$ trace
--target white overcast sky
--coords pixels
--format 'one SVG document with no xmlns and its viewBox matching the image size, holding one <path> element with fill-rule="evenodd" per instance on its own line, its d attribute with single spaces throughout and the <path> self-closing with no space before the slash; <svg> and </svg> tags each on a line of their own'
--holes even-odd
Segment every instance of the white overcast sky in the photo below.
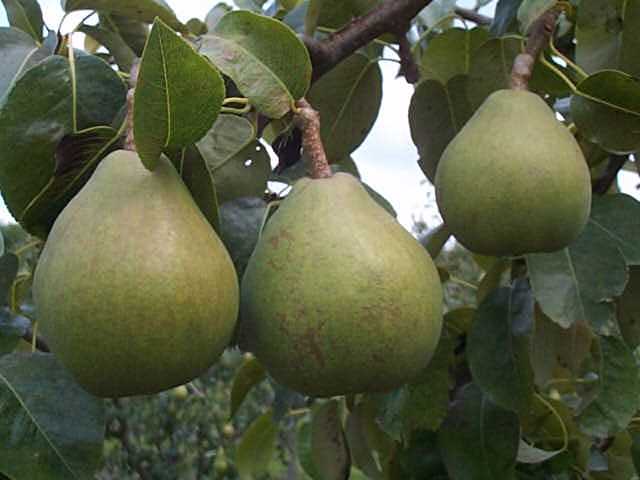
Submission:
<svg viewBox="0 0 640 480">
<path fill-rule="evenodd" d="M 439 223 L 432 187 L 424 184 L 424 176 L 417 164 L 417 152 L 410 136 L 407 114 L 413 88 L 402 79 L 396 79 L 397 64 L 389 62 L 381 62 L 384 79 L 383 102 L 378 120 L 366 142 L 355 152 L 354 157 L 362 175 L 364 181 L 383 195 L 391 202 L 398 213 L 399 220 L 409 230 L 413 222 L 413 217 L 422 218 L 432 227 Z M 219 0 L 166 0 L 183 22 L 194 17 L 203 19 L 209 10 Z M 63 14 L 59 0 L 38 0 L 42 8 L 45 22 L 50 28 L 56 28 Z M 635 188 L 639 182 L 637 175 L 627 173 L 621 181 L 623 190 L 640 198 L 639 191 Z M 65 20 L 63 31 L 69 31 L 87 12 L 75 12 Z M 8 222 L 12 220 L 0 197 L 0 221 Z M 0 26 L 8 26 L 5 11 L 0 6 Z M 458 5 L 470 6 L 474 4 L 473 0 L 466 0 Z M 490 14 L 494 7 L 490 5 L 482 10 Z"/>
</svg>

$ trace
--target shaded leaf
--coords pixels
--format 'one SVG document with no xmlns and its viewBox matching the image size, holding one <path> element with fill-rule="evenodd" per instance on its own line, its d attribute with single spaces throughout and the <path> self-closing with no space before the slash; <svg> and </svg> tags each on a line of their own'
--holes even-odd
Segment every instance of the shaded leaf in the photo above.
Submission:
<svg viewBox="0 0 640 480">
<path fill-rule="evenodd" d="M 95 26 L 83 24 L 78 30 L 84 33 L 95 40 L 109 51 L 113 57 L 120 70 L 126 72 L 130 71 L 136 57 L 135 53 L 118 33 L 103 27 L 99 25 Z"/>
<path fill-rule="evenodd" d="M 263 195 L 267 186 L 267 181 L 271 172 L 270 159 L 265 149 L 256 139 L 256 133 L 252 124 L 245 118 L 233 115 L 220 115 L 212 127 L 196 145 L 200 153 L 204 159 L 215 182 L 219 204 L 223 204 L 235 198 L 246 197 L 259 197 Z"/>
<path fill-rule="evenodd" d="M 557 252 L 549 253 L 531 254 L 526 257 L 534 294 L 544 313 L 555 322 L 564 328 L 585 320 L 595 330 L 603 333 L 615 331 L 615 310 L 613 306 L 612 299 L 621 295 L 626 281 L 626 262 L 620 251 L 607 233 L 590 221 L 581 235 L 568 247 Z"/>
<path fill-rule="evenodd" d="M 515 413 L 498 407 L 489 400 L 475 384 L 468 384 L 460 393 L 459 397 L 453 405 L 438 434 L 438 445 L 450 477 L 454 480 L 515 480 L 515 466 L 518 449 L 520 429 L 518 417 Z"/>
<path fill-rule="evenodd" d="M 561 453 L 561 450 L 549 451 L 537 448 L 520 439 L 517 458 L 518 463 L 536 464 L 544 462 Z"/>
<path fill-rule="evenodd" d="M 220 111 L 225 94 L 225 87 L 222 78 L 213 65 L 195 51 L 192 46 L 180 37 L 158 18 L 154 24 L 141 60 L 139 77 L 135 91 L 134 132 L 136 146 L 142 161 L 149 170 L 153 170 L 163 150 L 183 148 L 199 140 L 212 126 Z"/>
<path fill-rule="evenodd" d="M 444 223 L 438 227 L 429 232 L 429 233 L 424 240 L 423 243 L 432 258 L 435 259 L 443 249 L 446 243 L 452 235 Z"/>
<path fill-rule="evenodd" d="M 19 315 L 13 314 L 7 307 L 0 309 L 0 356 L 13 352 L 27 331 L 31 323 L 26 317 Z"/>
<path fill-rule="evenodd" d="M 226 202 L 220 208 L 220 237 L 229 252 L 239 277 L 241 278 L 259 238 L 260 230 L 266 211 L 267 204 L 262 198 L 252 197 L 243 197 Z"/>
<path fill-rule="evenodd" d="M 606 438 L 627 428 L 636 411 L 640 408 L 640 372 L 632 352 L 621 339 L 614 337 L 600 337 L 599 344 L 599 359 L 597 368 L 598 380 L 597 392 L 595 398 L 588 403 L 579 415 L 579 423 L 582 430 L 586 433 L 595 437 Z"/>
<path fill-rule="evenodd" d="M 348 480 L 351 466 L 351 460 L 340 416 L 338 400 L 329 400 L 314 411 L 312 419 L 312 435 L 311 442 L 313 463 L 319 479 L 334 480 Z"/>
<path fill-rule="evenodd" d="M 619 71 L 608 70 L 598 72 L 586 78 L 577 85 L 577 89 L 571 100 L 571 116 L 582 136 L 610 152 L 622 154 L 634 152 L 640 148 L 640 80 Z"/>
<path fill-rule="evenodd" d="M 607 233 L 611 241 L 616 244 L 621 251 L 629 265 L 640 265 L 640 229 L 640 202 L 627 194 L 614 194 L 594 198 L 591 215 L 591 223 L 598 228 Z"/>
<path fill-rule="evenodd" d="M 25 72 L 12 88 L 0 113 L 0 188 L 11 214 L 34 234 L 45 235 L 48 228 L 46 224 L 35 224 L 24 218 L 27 212 L 35 210 L 42 192 L 50 186 L 57 169 L 55 154 L 59 143 L 65 136 L 77 131 L 97 125 L 110 124 L 124 102 L 126 91 L 124 84 L 106 63 L 92 56 L 82 56 L 76 59 L 76 83 L 73 82 L 68 61 L 60 56 L 52 56 Z M 33 92 L 47 92 L 34 103 Z M 77 87 L 74 95 L 73 90 L 74 83 Z"/>
<path fill-rule="evenodd" d="M 498 258 L 492 264 L 483 276 L 476 292 L 476 296 L 478 304 L 482 303 L 489 294 L 500 286 L 504 274 L 512 264 L 508 259 Z"/>
<path fill-rule="evenodd" d="M 186 32 L 186 28 L 177 18 L 173 11 L 164 0 L 136 0 L 134 3 L 129 0 L 62 0 L 62 6 L 66 13 L 77 10 L 94 10 L 103 13 L 114 14 L 150 23 L 157 17 L 173 29 Z"/>
<path fill-rule="evenodd" d="M 623 294 L 618 301 L 618 322 L 623 337 L 629 346 L 633 349 L 640 345 L 640 267 L 636 266 L 629 269 L 629 278 Z"/>
<path fill-rule="evenodd" d="M 382 472 L 375 459 L 373 453 L 373 449 L 368 440 L 365 429 L 366 414 L 365 405 L 362 401 L 352 409 L 348 416 L 346 424 L 346 433 L 347 441 L 353 464 L 363 471 L 369 478 L 376 480 L 382 480 Z"/>
<path fill-rule="evenodd" d="M 214 230 L 219 233 L 219 215 L 218 204 L 214 180 L 205 161 L 193 145 L 183 150 L 181 160 L 180 171 L 183 181 L 188 188 L 194 200 L 207 220 Z"/>
<path fill-rule="evenodd" d="M 433 79 L 445 84 L 456 75 L 465 75 L 469 73 L 470 61 L 476 51 L 483 43 L 489 39 L 489 34 L 486 29 L 476 28 L 469 30 L 458 28 L 451 28 L 430 40 L 422 56 L 420 63 L 421 77 L 425 79 Z"/>
<path fill-rule="evenodd" d="M 12 478 L 64 480 L 91 478 L 99 465 L 102 453 L 102 444 L 104 437 L 104 414 L 102 401 L 89 395 L 74 382 L 68 372 L 54 359 L 52 354 L 12 354 L 0 358 L 0 419 L 0 435 L 4 440 L 0 444 L 0 470 Z"/>
<path fill-rule="evenodd" d="M 346 157 L 358 148 L 366 138 L 374 124 L 380 109 L 382 97 L 382 75 L 378 63 L 361 54 L 353 54 L 314 83 L 306 98 L 321 115 L 321 135 L 330 164 Z"/>
<path fill-rule="evenodd" d="M 497 4 L 493 21 L 491 27 L 491 33 L 495 36 L 501 36 L 510 31 L 517 31 L 517 18 L 518 10 L 523 0 L 499 0 Z"/>
<path fill-rule="evenodd" d="M 251 389 L 261 382 L 266 378 L 266 372 L 262 366 L 254 357 L 245 361 L 235 375 L 231 392 L 231 411 L 230 416 L 233 417 L 237 412 L 242 403 Z"/>
<path fill-rule="evenodd" d="M 265 473 L 276 451 L 277 434 L 278 432 L 277 427 L 272 418 L 272 412 L 268 410 L 254 421 L 249 427 L 242 437 L 236 448 L 236 467 L 241 480 L 249 480 L 256 476 Z"/>
<path fill-rule="evenodd" d="M 420 156 L 419 165 L 427 177 L 433 182 L 438 163 L 446 147 L 471 116 L 472 112 L 467 96 L 467 90 L 468 76 L 455 76 L 445 86 L 436 80 L 426 80 L 419 83 L 411 100 L 409 112 L 409 119 L 412 138 Z"/>
<path fill-rule="evenodd" d="M 48 42 L 41 46 L 38 46 L 33 38 L 23 31 L 12 28 L 0 28 L 0 56 L 3 60 L 3 65 L 0 71 L 0 106 L 2 103 L 3 98 L 11 88 L 18 77 L 25 71 L 53 53 L 53 50 Z"/>
<path fill-rule="evenodd" d="M 526 34 L 533 23 L 548 10 L 556 5 L 556 0 L 524 0 L 520 5 L 517 12 L 517 18 L 520 24 L 522 33 Z"/>
<path fill-rule="evenodd" d="M 9 305 L 9 292 L 18 273 L 19 265 L 19 260 L 17 256 L 12 253 L 7 253 L 0 257 L 0 306 Z"/>
<path fill-rule="evenodd" d="M 127 46 L 132 49 L 136 56 L 142 56 L 143 51 L 149 34 L 149 26 L 143 22 L 130 17 L 113 14 L 99 13 L 99 26 L 115 33 L 121 37 Z"/>
<path fill-rule="evenodd" d="M 479 307 L 475 315 L 471 331 L 468 338 L 467 355 L 470 369 L 475 382 L 493 403 L 510 410 L 522 412 L 528 408 L 533 392 L 533 373 L 529 358 L 529 345 L 526 335 L 528 331 L 522 327 L 532 320 L 533 310 L 533 300 L 529 289 L 525 282 L 519 282 L 510 288 L 501 288 L 491 293 Z"/>
<path fill-rule="evenodd" d="M 225 15 L 218 23 L 213 32 L 202 37 L 201 52 L 209 58 L 223 72 L 232 79 L 239 89 L 262 114 L 273 118 L 280 118 L 289 112 L 294 102 L 306 94 L 310 84 L 311 74 L 311 64 L 307 49 L 291 29 L 279 21 L 246 11 L 234 11 Z"/>
<path fill-rule="evenodd" d="M 213 7 L 206 15 L 205 22 L 207 26 L 207 30 L 210 32 L 214 30 L 220 20 L 224 15 L 232 10 L 232 7 L 222 1 Z"/>
<path fill-rule="evenodd" d="M 41 8 L 36 0 L 2 0 L 6 10 L 9 23 L 12 27 L 19 29 L 25 32 L 37 42 L 41 42 L 43 37 L 43 29 L 44 25 Z"/>
</svg>

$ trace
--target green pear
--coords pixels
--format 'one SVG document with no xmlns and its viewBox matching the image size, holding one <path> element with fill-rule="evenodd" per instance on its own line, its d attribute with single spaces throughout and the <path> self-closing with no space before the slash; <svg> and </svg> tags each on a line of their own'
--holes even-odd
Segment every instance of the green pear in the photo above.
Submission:
<svg viewBox="0 0 640 480">
<path fill-rule="evenodd" d="M 202 373 L 218 358 L 230 340 L 237 319 L 239 292 L 235 270 L 227 251 L 198 208 L 169 160 L 163 157 L 153 172 L 146 171 L 136 153 L 117 150 L 102 161 L 91 178 L 57 218 L 45 245 L 35 273 L 34 290 L 40 329 L 56 356 L 86 390 L 100 397 L 117 397 L 153 393 L 186 383 Z"/>
<path fill-rule="evenodd" d="M 622 335 L 625 340 L 632 348 L 636 348 L 640 343 L 640 266 L 632 266 L 629 271 L 629 279 L 624 292 L 620 298 L 618 304 L 618 321 Z"/>
<path fill-rule="evenodd" d="M 389 391 L 414 378 L 428 363 L 438 343 L 442 321 L 442 290 L 437 271 L 425 249 L 370 197 L 359 181 L 349 174 L 339 173 L 330 178 L 299 180 L 267 224 L 246 269 L 241 288 L 241 325 L 248 347 L 278 382 L 306 395 L 321 397 L 364 392 Z"/>
<path fill-rule="evenodd" d="M 490 255 L 517 255 L 527 253 L 556 251 L 568 245 L 581 233 L 589 217 L 591 201 L 591 188 L 589 168 L 578 144 L 567 128 L 557 121 L 552 111 L 540 97 L 528 91 L 500 90 L 489 96 L 445 150 L 437 168 L 435 182 L 437 204 L 448 228 L 462 244 L 473 252 Z"/>
</svg>

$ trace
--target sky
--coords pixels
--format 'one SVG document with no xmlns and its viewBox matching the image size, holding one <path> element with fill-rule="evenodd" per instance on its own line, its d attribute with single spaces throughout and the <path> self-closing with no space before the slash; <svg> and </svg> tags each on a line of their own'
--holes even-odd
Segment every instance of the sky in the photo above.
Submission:
<svg viewBox="0 0 640 480">
<path fill-rule="evenodd" d="M 379 117 L 372 131 L 365 142 L 353 155 L 364 181 L 390 201 L 398 213 L 398 219 L 406 228 L 410 230 L 415 218 L 424 220 L 429 227 L 436 227 L 441 221 L 438 214 L 432 187 L 425 180 L 424 175 L 417 164 L 418 154 L 411 139 L 407 113 L 414 88 L 402 78 L 396 78 L 397 64 L 390 62 L 380 62 L 384 81 L 383 99 Z M 194 17 L 202 19 L 217 0 L 166 0 L 182 22 Z M 45 22 L 50 28 L 56 28 L 63 15 L 59 0 L 39 0 L 42 9 Z M 635 196 L 640 199 L 640 193 L 636 187 L 640 181 L 637 175 L 625 172 L 620 179 L 622 190 Z M 85 16 L 87 12 L 74 12 L 64 21 L 63 32 L 69 31 Z M 0 221 L 6 222 L 12 220 L 0 198 Z M 8 26 L 4 10 L 0 6 L 0 26 Z M 481 12 L 491 15 L 494 7 L 491 3 Z M 457 3 L 461 6 L 470 6 L 469 1 L 465 0 Z"/>
</svg>

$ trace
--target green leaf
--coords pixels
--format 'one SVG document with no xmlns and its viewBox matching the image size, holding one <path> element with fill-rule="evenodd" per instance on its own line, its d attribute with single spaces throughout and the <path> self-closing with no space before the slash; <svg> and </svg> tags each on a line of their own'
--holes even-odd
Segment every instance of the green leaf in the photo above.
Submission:
<svg viewBox="0 0 640 480">
<path fill-rule="evenodd" d="M 222 78 L 213 65 L 195 51 L 192 46 L 175 33 L 158 18 L 154 23 L 142 57 L 139 76 L 135 92 L 134 125 L 134 133 L 137 150 L 143 163 L 149 170 L 153 170 L 163 150 L 181 149 L 201 139 L 211 127 L 219 114 L 225 94 L 225 87 Z"/>
<path fill-rule="evenodd" d="M 447 241 L 451 238 L 451 233 L 448 229 L 444 223 L 438 227 L 429 232 L 423 243 L 432 258 L 435 259 L 439 254 L 442 250 Z"/>
<path fill-rule="evenodd" d="M 603 230 L 590 221 L 581 235 L 569 247 L 553 253 L 530 254 L 526 257 L 534 294 L 544 313 L 564 329 L 585 320 L 598 332 L 605 333 L 616 331 L 615 312 L 612 299 L 622 294 L 626 281 L 626 262 L 620 251 L 607 232 Z"/>
<path fill-rule="evenodd" d="M 507 36 L 489 40 L 476 50 L 470 61 L 469 72 L 469 78 L 467 92 L 469 100 L 474 110 L 492 93 L 497 90 L 509 87 L 514 58 L 522 51 L 522 38 L 518 36 Z"/>
<path fill-rule="evenodd" d="M 245 197 L 228 201 L 220 207 L 220 237 L 229 252 L 239 277 L 241 278 L 259 238 L 260 230 L 266 211 L 267 204 L 262 198 L 250 197 Z"/>
<path fill-rule="evenodd" d="M 633 462 L 636 471 L 636 475 L 640 473 L 640 434 L 637 433 L 633 435 L 632 439 L 631 454 Z"/>
<path fill-rule="evenodd" d="M 20 479 L 31 479 L 64 480 L 92 478 L 100 463 L 104 433 L 104 414 L 102 401 L 89 395 L 75 383 L 68 372 L 49 354 L 12 354 L 0 358 L 0 419 L 0 437 L 4 439 L 0 444 L 0 470 L 11 478 Z"/>
<path fill-rule="evenodd" d="M 2 257 L 4 255 L 5 251 L 5 244 L 4 237 L 1 230 L 0 231 L 0 257 Z"/>
<path fill-rule="evenodd" d="M 120 71 L 129 72 L 136 57 L 135 53 L 122 37 L 121 35 L 100 25 L 96 26 L 84 24 L 80 26 L 79 31 L 89 36 L 105 47 L 111 54 L 118 66 Z"/>
<path fill-rule="evenodd" d="M 637 478 L 632 456 L 631 458 L 630 453 L 632 446 L 632 438 L 629 432 L 622 432 L 614 437 L 610 446 L 605 452 L 607 464 L 607 470 L 602 472 L 591 472 L 592 480 L 611 480 L 630 479 L 632 480 Z"/>
<path fill-rule="evenodd" d="M 57 146 L 55 154 L 56 165 L 51 178 L 47 185 L 23 212 L 21 222 L 25 227 L 34 230 L 42 227 L 48 232 L 60 212 L 88 180 L 101 160 L 118 147 L 118 133 L 110 127 L 93 127 L 80 132 L 63 137 Z"/>
<path fill-rule="evenodd" d="M 310 421 L 303 421 L 299 426 L 296 435 L 296 447 L 300 462 L 305 474 L 313 480 L 321 480 L 315 466 L 312 456 L 313 451 L 312 446 L 312 426 Z"/>
<path fill-rule="evenodd" d="M 42 42 L 44 24 L 41 10 L 37 0 L 2 0 L 6 10 L 9 23 L 12 27 L 19 29 L 25 32 L 34 39 L 38 43 Z"/>
<path fill-rule="evenodd" d="M 75 82 L 73 81 L 69 62 L 63 57 L 51 56 L 23 74 L 10 91 L 0 112 L 0 189 L 11 214 L 34 234 L 45 236 L 49 224 L 28 223 L 27 213 L 36 209 L 43 192 L 50 187 L 56 172 L 56 151 L 61 140 L 67 135 L 92 126 L 110 124 L 125 101 L 126 88 L 115 72 L 104 62 L 96 57 L 86 55 L 75 60 Z M 33 92 L 48 92 L 34 103 Z"/>
<path fill-rule="evenodd" d="M 507 31 L 514 31 L 517 29 L 517 25 L 516 21 L 519 8 L 523 0 L 499 0 L 497 4 L 493 22 L 491 26 L 491 34 L 496 37 L 504 35 Z"/>
<path fill-rule="evenodd" d="M 280 118 L 290 111 L 294 102 L 304 96 L 309 88 L 311 77 L 311 63 L 307 49 L 290 28 L 276 20 L 246 11 L 234 11 L 225 15 L 210 34 L 202 37 L 201 52 L 210 58 L 213 63 L 232 79 L 241 92 L 248 98 L 258 111 L 272 118 Z"/>
<path fill-rule="evenodd" d="M 498 407 L 489 400 L 475 384 L 468 384 L 460 393 L 459 397 L 453 405 L 438 434 L 438 446 L 450 477 L 454 480 L 515 480 L 515 467 L 519 441 L 520 429 L 518 417 L 515 413 Z"/>
<path fill-rule="evenodd" d="M 347 441 L 353 464 L 361 470 L 370 478 L 374 480 L 383 480 L 382 472 L 375 459 L 373 453 L 373 449 L 368 440 L 365 428 L 366 417 L 367 413 L 365 403 L 361 402 L 352 409 L 347 418 L 345 433 L 346 433 Z"/>
<path fill-rule="evenodd" d="M 3 60 L 3 66 L 0 70 L 0 106 L 5 95 L 11 88 L 18 77 L 25 71 L 54 52 L 49 42 L 39 47 L 34 39 L 24 32 L 13 28 L 0 28 L 0 56 Z"/>
<path fill-rule="evenodd" d="M 276 446 L 278 429 L 272 418 L 272 411 L 268 410 L 254 421 L 247 430 L 238 444 L 236 450 L 236 466 L 240 480 L 251 480 L 254 476 L 258 476 L 266 472 L 270 463 L 276 452 Z"/>
<path fill-rule="evenodd" d="M 213 31 L 223 16 L 233 10 L 227 3 L 220 2 L 213 7 L 207 14 L 205 20 L 207 27 L 208 32 Z"/>
<path fill-rule="evenodd" d="M 536 306 L 534 313 L 534 330 L 531 336 L 531 345 L 530 360 L 534 375 L 536 385 L 543 389 L 548 381 L 552 379 L 554 371 L 558 364 L 559 350 L 568 348 L 569 330 L 562 329 L 560 326 L 552 321 Z"/>
<path fill-rule="evenodd" d="M 113 14 L 99 13 L 99 27 L 100 27 L 115 33 L 123 39 L 126 45 L 132 49 L 136 56 L 141 56 L 143 52 L 149 33 L 149 25 L 133 18 Z"/>
<path fill-rule="evenodd" d="M 561 450 L 549 451 L 537 448 L 520 439 L 517 458 L 518 463 L 536 464 L 544 462 L 563 452 Z"/>
<path fill-rule="evenodd" d="M 426 79 L 432 79 L 444 84 L 457 75 L 465 75 L 469 73 L 470 61 L 477 49 L 489 39 L 489 34 L 486 29 L 476 28 L 469 30 L 458 28 L 450 28 L 430 40 L 421 58 L 420 64 L 421 78 Z"/>
<path fill-rule="evenodd" d="M 319 479 L 339 480 L 348 478 L 351 465 L 351 460 L 340 416 L 340 408 L 337 400 L 330 400 L 314 410 L 312 418 L 311 444 L 312 450 L 311 456 Z"/>
<path fill-rule="evenodd" d="M 595 437 L 605 438 L 622 431 L 627 428 L 636 411 L 640 408 L 640 371 L 634 357 L 633 353 L 620 338 L 612 337 L 600 337 L 599 361 L 597 366 L 598 384 L 596 395 L 584 408 L 579 415 L 579 425 L 584 432 Z"/>
<path fill-rule="evenodd" d="M 437 430 L 446 416 L 449 403 L 449 369 L 455 344 L 447 334 L 443 333 L 435 353 L 427 366 L 418 377 L 404 386 L 388 394 L 379 396 L 380 426 L 386 433 L 397 441 L 408 438 L 415 430 Z"/>
<path fill-rule="evenodd" d="M 214 179 L 219 203 L 223 204 L 227 201 L 242 197 L 259 197 L 263 195 L 267 186 L 267 181 L 271 172 L 270 159 L 265 149 L 256 139 L 256 133 L 252 124 L 245 118 L 233 115 L 220 115 L 212 127 L 201 140 L 197 142 L 197 148 L 204 159 Z"/>
<path fill-rule="evenodd" d="M 518 9 L 517 18 L 520 24 L 522 33 L 526 34 L 533 23 L 543 14 L 548 10 L 555 6 L 558 0 L 524 0 L 520 5 Z"/>
<path fill-rule="evenodd" d="M 304 33 L 308 36 L 313 37 L 317 28 L 324 0 L 309 0 L 308 6 L 305 17 L 304 26 Z"/>
<path fill-rule="evenodd" d="M 12 253 L 7 253 L 0 257 L 0 306 L 7 305 L 9 304 L 9 292 L 18 273 L 19 267 L 19 260 L 17 256 Z"/>
<path fill-rule="evenodd" d="M 586 78 L 577 85 L 577 89 L 571 100 L 571 116 L 581 134 L 586 138 L 609 152 L 622 154 L 634 152 L 640 148 L 640 80 L 622 72 L 610 70 L 598 72 Z"/>
<path fill-rule="evenodd" d="M 471 116 L 472 112 L 467 96 L 468 76 L 457 76 L 450 79 L 445 86 L 437 80 L 426 80 L 419 83 L 411 100 L 409 112 L 409 119 L 412 139 L 418 150 L 420 156 L 419 165 L 427 177 L 433 182 L 438 163 L 446 147 Z"/>
<path fill-rule="evenodd" d="M 235 416 L 239 408 L 249 392 L 257 385 L 266 378 L 266 372 L 262 366 L 254 357 L 244 361 L 234 378 L 231 393 L 231 417 Z"/>
<path fill-rule="evenodd" d="M 0 356 L 2 356 L 13 352 L 27 331 L 31 323 L 27 318 L 20 315 L 13 314 L 8 308 L 2 308 L 0 311 Z"/>
<path fill-rule="evenodd" d="M 501 407 L 518 412 L 525 412 L 530 403 L 533 393 L 533 373 L 529 358 L 529 344 L 526 336 L 529 332 L 533 314 L 533 300 L 529 289 L 525 282 L 517 282 L 513 287 L 497 289 L 487 297 L 477 310 L 468 339 L 467 356 L 473 379 L 492 402 Z"/>
<path fill-rule="evenodd" d="M 186 28 L 177 18 L 173 11 L 164 0 L 136 0 L 134 3 L 129 0 L 60 0 L 65 13 L 77 10 L 93 10 L 109 14 L 115 14 L 148 23 L 152 23 L 156 17 L 175 30 L 186 32 Z"/>
<path fill-rule="evenodd" d="M 640 236 L 640 203 L 631 196 L 624 194 L 614 194 L 594 198 L 591 215 L 591 223 L 609 236 L 611 241 L 616 244 L 621 251 L 628 265 L 640 265 L 640 244 L 638 240 Z"/>
<path fill-rule="evenodd" d="M 590 73 L 609 68 L 621 69 L 631 75 L 640 76 L 639 57 L 639 40 L 636 33 L 640 25 L 640 6 L 633 2 L 614 0 L 601 0 L 590 2 L 581 2 L 578 9 L 576 29 L 576 61 L 585 70 Z"/>
<path fill-rule="evenodd" d="M 336 67 L 321 77 L 313 86 L 307 95 L 307 99 L 320 114 L 321 120 L 321 135 L 330 164 L 348 156 L 359 147 L 368 135 L 378 116 L 382 98 L 382 76 L 378 63 L 361 54 L 354 54 L 343 61 Z"/>
<path fill-rule="evenodd" d="M 214 230 L 219 233 L 219 215 L 218 204 L 214 180 L 205 161 L 194 146 L 190 146 L 182 151 L 180 166 L 180 172 L 184 182 L 201 211 Z"/>
<path fill-rule="evenodd" d="M 629 279 L 624 292 L 618 302 L 618 323 L 623 337 L 629 346 L 634 349 L 640 345 L 640 267 L 635 266 L 630 268 L 629 273 Z"/>
<path fill-rule="evenodd" d="M 504 274 L 510 267 L 511 263 L 508 259 L 498 258 L 492 264 L 483 276 L 476 292 L 476 297 L 478 304 L 482 303 L 487 296 L 501 285 Z"/>
</svg>

